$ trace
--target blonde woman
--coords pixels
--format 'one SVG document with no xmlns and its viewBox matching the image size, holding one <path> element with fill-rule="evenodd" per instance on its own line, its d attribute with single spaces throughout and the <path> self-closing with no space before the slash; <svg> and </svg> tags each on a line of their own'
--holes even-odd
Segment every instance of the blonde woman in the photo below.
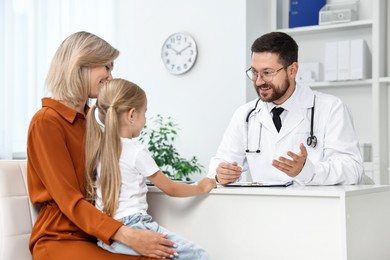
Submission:
<svg viewBox="0 0 390 260">
<path fill-rule="evenodd" d="M 164 234 L 168 234 L 167 238 L 175 243 L 175 259 L 201 260 L 208 259 L 206 252 L 197 246 L 158 225 L 147 212 L 148 205 L 146 199 L 147 188 L 145 179 L 148 179 L 169 196 L 182 197 L 192 196 L 207 193 L 215 187 L 216 183 L 214 179 L 205 178 L 193 185 L 173 182 L 162 173 L 146 148 L 133 138 L 138 137 L 146 122 L 145 115 L 147 108 L 147 101 L 145 93 L 140 87 L 128 81 L 121 79 L 113 79 L 102 86 L 95 106 L 92 107 L 87 119 L 86 154 L 86 178 L 88 195 L 95 204 L 98 209 L 110 216 L 121 221 L 125 225 L 131 228 L 152 230 Z M 114 242 L 111 246 L 106 244 L 105 241 L 99 240 L 98 244 L 104 249 L 117 253 L 135 255 L 139 254 L 136 250 L 121 243 Z"/>
<path fill-rule="evenodd" d="M 67 259 L 77 260 L 96 259 L 118 260 L 123 259 L 140 259 L 144 257 L 132 257 L 123 255 L 113 254 L 96 246 L 96 237 L 108 244 L 114 241 L 118 241 L 131 246 L 143 255 L 154 257 L 166 257 L 173 256 L 175 251 L 171 249 L 173 243 L 160 234 L 150 231 L 129 229 L 114 219 L 101 212 L 85 199 L 84 172 L 85 165 L 84 154 L 84 141 L 86 126 L 86 115 L 89 109 L 86 103 L 89 98 L 96 98 L 102 84 L 112 79 L 111 73 L 114 61 L 119 56 L 119 51 L 102 39 L 88 32 L 78 32 L 71 35 L 63 41 L 53 57 L 47 77 L 47 87 L 52 97 L 42 98 L 42 108 L 34 115 L 29 126 L 27 150 L 28 158 L 28 185 L 30 197 L 33 203 L 39 204 L 41 208 L 31 234 L 29 246 L 34 260 Z"/>
</svg>

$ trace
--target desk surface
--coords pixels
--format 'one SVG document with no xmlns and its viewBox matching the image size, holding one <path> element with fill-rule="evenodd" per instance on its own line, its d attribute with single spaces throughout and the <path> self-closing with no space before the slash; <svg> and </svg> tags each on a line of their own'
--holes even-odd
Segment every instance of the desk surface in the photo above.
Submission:
<svg viewBox="0 0 390 260">
<path fill-rule="evenodd" d="M 390 252 L 387 245 L 390 240 L 390 185 L 309 186 L 293 185 L 285 188 L 278 187 L 264 188 L 229 187 L 220 187 L 205 195 L 187 198 L 176 198 L 167 196 L 155 187 L 149 187 L 148 200 L 150 213 L 158 223 L 180 235 L 193 241 L 205 248 L 210 253 L 210 259 L 257 259 L 278 260 L 282 259 L 317 260 L 365 260 L 369 259 L 382 260 L 390 260 Z"/>
<path fill-rule="evenodd" d="M 250 195 L 267 195 L 292 196 L 331 197 L 340 197 L 353 196 L 372 193 L 382 192 L 386 191 L 390 191 L 390 185 L 346 185 L 324 186 L 304 186 L 295 184 L 288 187 L 226 187 L 219 185 L 217 189 L 213 189 L 210 193 L 215 194 L 227 194 Z M 153 186 L 148 188 L 150 192 L 162 192 L 156 187 Z"/>
</svg>

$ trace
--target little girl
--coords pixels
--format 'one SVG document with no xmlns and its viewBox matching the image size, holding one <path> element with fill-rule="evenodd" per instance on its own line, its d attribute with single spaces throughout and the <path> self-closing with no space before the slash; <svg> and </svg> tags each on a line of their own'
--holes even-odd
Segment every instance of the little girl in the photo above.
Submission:
<svg viewBox="0 0 390 260">
<path fill-rule="evenodd" d="M 176 254 L 171 256 L 180 259 L 208 259 L 207 254 L 203 249 L 158 225 L 147 212 L 148 205 L 146 199 L 147 188 L 146 178 L 168 195 L 176 197 L 187 197 L 207 193 L 217 186 L 214 179 L 204 178 L 196 184 L 188 184 L 172 181 L 162 173 L 146 148 L 134 138 L 138 137 L 146 122 L 145 115 L 147 108 L 147 99 L 144 91 L 136 85 L 123 79 L 114 79 L 102 85 L 96 103 L 88 113 L 87 122 L 86 145 L 86 182 L 87 196 L 95 205 L 98 209 L 120 221 L 125 225 L 131 228 L 152 230 L 163 234 L 167 234 L 167 238 L 175 243 Z M 118 242 L 108 245 L 98 239 L 98 245 L 106 250 L 117 253 L 132 255 L 140 254 L 127 246 Z"/>
</svg>

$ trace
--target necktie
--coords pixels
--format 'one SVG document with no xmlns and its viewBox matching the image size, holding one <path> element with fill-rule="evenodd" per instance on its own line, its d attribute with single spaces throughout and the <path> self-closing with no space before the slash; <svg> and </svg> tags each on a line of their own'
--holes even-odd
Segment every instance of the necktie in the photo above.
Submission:
<svg viewBox="0 0 390 260">
<path fill-rule="evenodd" d="M 281 122 L 280 115 L 284 110 L 284 108 L 280 107 L 274 107 L 272 110 L 273 115 L 273 119 L 272 117 L 275 126 L 278 132 L 280 131 L 281 127 Z"/>
</svg>

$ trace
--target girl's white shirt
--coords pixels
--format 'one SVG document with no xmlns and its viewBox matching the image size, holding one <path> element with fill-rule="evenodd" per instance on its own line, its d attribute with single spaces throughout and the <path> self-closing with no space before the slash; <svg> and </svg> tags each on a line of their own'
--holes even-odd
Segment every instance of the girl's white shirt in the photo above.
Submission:
<svg viewBox="0 0 390 260">
<path fill-rule="evenodd" d="M 144 145 L 133 139 L 121 138 L 122 144 L 122 151 L 119 163 L 121 174 L 121 188 L 119 196 L 119 206 L 114 216 L 115 219 L 120 219 L 126 216 L 138 213 L 146 214 L 148 207 L 146 196 L 148 189 L 146 183 L 146 177 L 148 177 L 160 170 L 150 153 Z M 98 186 L 97 190 L 96 207 L 103 212 L 103 207 L 100 184 Z M 100 161 L 97 168 L 97 181 L 99 184 L 101 167 Z"/>
</svg>

